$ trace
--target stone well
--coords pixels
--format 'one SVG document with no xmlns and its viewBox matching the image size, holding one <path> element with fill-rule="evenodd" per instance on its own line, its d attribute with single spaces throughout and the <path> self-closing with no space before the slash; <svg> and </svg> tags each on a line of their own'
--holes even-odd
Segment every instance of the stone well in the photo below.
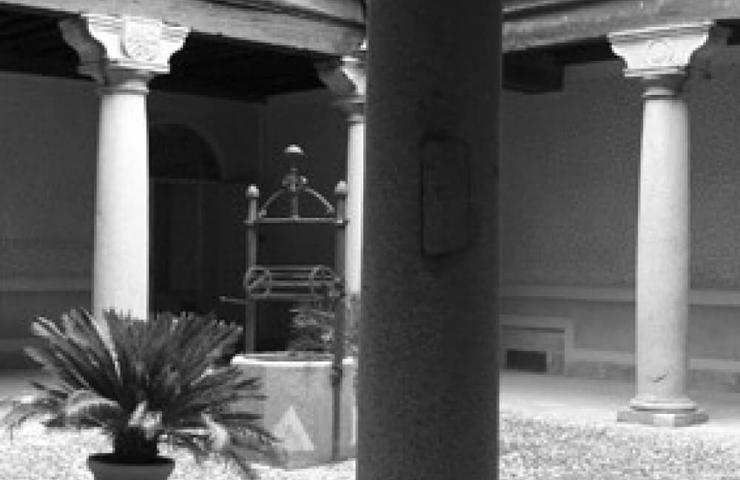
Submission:
<svg viewBox="0 0 740 480">
<path fill-rule="evenodd" d="M 264 426 L 282 441 L 281 445 L 287 455 L 287 467 L 300 467 L 325 463 L 332 461 L 332 416 L 331 355 L 300 355 L 283 353 L 237 355 L 231 363 L 238 366 L 246 376 L 261 378 L 262 392 L 268 398 L 261 402 L 256 402 L 252 409 L 263 415 Z M 343 363 L 343 377 L 341 391 L 341 411 L 339 447 L 339 459 L 354 458 L 356 451 L 356 417 L 355 390 L 356 360 L 348 357 Z"/>
</svg>

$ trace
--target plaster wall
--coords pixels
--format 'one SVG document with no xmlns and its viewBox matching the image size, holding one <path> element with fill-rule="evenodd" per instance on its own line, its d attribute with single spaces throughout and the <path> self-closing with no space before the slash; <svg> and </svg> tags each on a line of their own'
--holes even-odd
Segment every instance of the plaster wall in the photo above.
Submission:
<svg viewBox="0 0 740 480">
<path fill-rule="evenodd" d="M 0 362 L 5 366 L 15 366 L 19 346 L 13 339 L 28 336 L 28 324 L 37 315 L 56 316 L 62 311 L 77 305 L 89 308 L 92 241 L 95 162 L 95 133 L 97 129 L 97 99 L 93 91 L 83 82 L 53 82 L 41 77 L 2 74 L 0 78 L 0 186 L 0 257 L 0 319 L 3 331 L 3 342 L 0 346 Z"/>
<path fill-rule="evenodd" d="M 501 176 L 501 235 L 502 283 L 505 287 L 501 313 L 536 317 L 553 316 L 572 319 L 575 349 L 616 354 L 611 356 L 629 364 L 634 347 L 634 285 L 639 158 L 641 127 L 641 87 L 638 81 L 622 78 L 620 61 L 567 68 L 564 91 L 539 96 L 507 92 L 503 95 L 503 122 Z M 740 147 L 740 50 L 729 47 L 715 57 L 710 76 L 694 75 L 688 83 L 687 97 L 691 116 L 692 180 L 692 307 L 690 313 L 689 350 L 694 359 L 740 360 L 740 309 L 735 297 L 740 286 L 740 176 Z M 506 298 L 506 290 L 518 292 Z"/>
</svg>

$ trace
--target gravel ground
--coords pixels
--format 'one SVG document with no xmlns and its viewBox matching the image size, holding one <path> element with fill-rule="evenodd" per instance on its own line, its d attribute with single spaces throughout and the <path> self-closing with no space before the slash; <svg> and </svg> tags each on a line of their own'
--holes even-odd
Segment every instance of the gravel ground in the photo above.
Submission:
<svg viewBox="0 0 740 480">
<path fill-rule="evenodd" d="M 12 438 L 5 432 L 0 432 L 0 450 L 2 457 L 0 464 L 0 480 L 91 480 L 92 477 L 85 463 L 87 456 L 92 453 L 110 451 L 107 439 L 99 433 L 87 431 L 78 432 L 46 430 L 41 425 L 29 425 L 14 433 Z M 287 470 L 258 465 L 253 466 L 262 480 L 354 480 L 355 462 L 351 460 L 344 462 L 309 468 Z M 243 478 L 233 468 L 217 460 L 207 461 L 198 466 L 189 453 L 182 451 L 173 451 L 163 447 L 162 453 L 176 459 L 176 466 L 169 480 L 190 480 L 204 478 L 211 480 L 235 480 Z"/>
<path fill-rule="evenodd" d="M 740 479 L 740 433 L 722 433 L 688 428 L 670 429 L 612 423 L 593 423 L 574 421 L 565 421 L 561 418 L 547 417 L 535 418 L 518 413 L 501 412 L 499 462 L 501 480 L 527 479 L 608 480 L 626 479 L 699 480 Z"/>
<path fill-rule="evenodd" d="M 688 428 L 674 430 L 616 424 L 597 424 L 550 417 L 535 418 L 518 413 L 501 412 L 500 433 L 500 480 L 534 479 L 599 480 L 625 479 L 698 480 L 740 479 L 740 434 L 710 432 Z M 91 476 L 85 464 L 87 454 L 109 450 L 106 439 L 98 433 L 48 431 L 37 425 L 29 425 L 10 437 L 6 433 L 0 434 L 0 451 L 4 452 L 0 467 L 0 480 L 90 480 Z M 310 468 L 287 470 L 255 465 L 262 480 L 352 480 L 355 475 L 355 461 L 350 461 Z M 165 452 L 176 459 L 176 468 L 170 480 L 190 480 L 200 478 L 219 480 L 235 480 L 241 478 L 233 469 L 217 461 L 210 461 L 198 466 L 187 452 Z"/>
</svg>

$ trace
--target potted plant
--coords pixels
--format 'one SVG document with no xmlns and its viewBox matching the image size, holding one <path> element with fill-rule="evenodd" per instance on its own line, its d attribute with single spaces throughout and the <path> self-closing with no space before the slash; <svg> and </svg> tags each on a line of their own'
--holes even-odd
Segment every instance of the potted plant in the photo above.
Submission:
<svg viewBox="0 0 740 480">
<path fill-rule="evenodd" d="M 31 382 L 37 393 L 29 398 L 5 400 L 12 407 L 0 422 L 12 430 L 32 418 L 42 417 L 47 426 L 100 428 L 112 441 L 113 452 L 92 454 L 87 461 L 96 480 L 124 479 L 153 480 L 165 479 L 174 467 L 174 460 L 159 455 L 158 447 L 164 442 L 189 450 L 198 461 L 213 454 L 235 463 L 246 478 L 254 477 L 249 461 L 258 455 L 274 461 L 278 454 L 272 435 L 259 425 L 260 415 L 239 407 L 262 398 L 257 379 L 244 377 L 236 367 L 218 365 L 218 359 L 241 337 L 241 328 L 214 319 L 187 315 L 159 314 L 145 321 L 108 312 L 100 320 L 81 310 L 74 310 L 56 322 L 41 317 L 32 323 L 32 333 L 44 341 L 39 347 L 26 347 L 26 353 L 52 374 L 56 381 L 54 385 Z"/>
<path fill-rule="evenodd" d="M 335 309 L 330 306 L 308 302 L 303 302 L 296 305 L 290 312 L 294 314 L 291 319 L 290 334 L 287 345 L 287 350 L 293 354 L 307 353 L 312 354 L 331 354 L 334 349 Z M 356 357 L 358 352 L 358 342 L 357 333 L 359 310 L 359 303 L 358 296 L 354 295 L 341 300 L 345 309 L 344 354 L 349 357 Z"/>
</svg>

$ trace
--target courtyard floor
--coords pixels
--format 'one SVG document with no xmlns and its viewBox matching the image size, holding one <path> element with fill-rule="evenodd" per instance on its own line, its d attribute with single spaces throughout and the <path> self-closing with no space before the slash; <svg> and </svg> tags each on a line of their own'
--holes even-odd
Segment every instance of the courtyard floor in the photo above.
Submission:
<svg viewBox="0 0 740 480">
<path fill-rule="evenodd" d="M 500 381 L 500 435 L 499 444 L 500 480 L 561 479 L 571 480 L 612 479 L 738 479 L 740 470 L 740 393 L 694 391 L 689 393 L 710 416 L 710 421 L 703 425 L 674 429 L 618 424 L 614 421 L 617 411 L 625 406 L 633 394 L 634 386 L 628 383 L 511 372 L 503 372 Z M 6 452 L 5 461 L 0 462 L 0 477 L 21 480 L 44 478 L 79 480 L 91 478 L 84 464 L 85 455 L 105 448 L 106 440 L 94 433 L 45 432 L 42 428 L 31 427 L 10 440 L 5 432 L 0 432 L 0 449 Z M 355 461 L 348 461 L 305 469 L 288 470 L 257 466 L 260 480 L 354 480 Z M 205 467 L 197 466 L 183 452 L 173 452 L 177 465 L 171 480 L 208 477 L 217 480 L 236 480 L 239 476 L 218 462 L 209 462 Z M 42 374 L 26 372 L 0 372 L 0 396 L 31 393 L 26 384 L 28 378 L 44 379 Z"/>
</svg>

